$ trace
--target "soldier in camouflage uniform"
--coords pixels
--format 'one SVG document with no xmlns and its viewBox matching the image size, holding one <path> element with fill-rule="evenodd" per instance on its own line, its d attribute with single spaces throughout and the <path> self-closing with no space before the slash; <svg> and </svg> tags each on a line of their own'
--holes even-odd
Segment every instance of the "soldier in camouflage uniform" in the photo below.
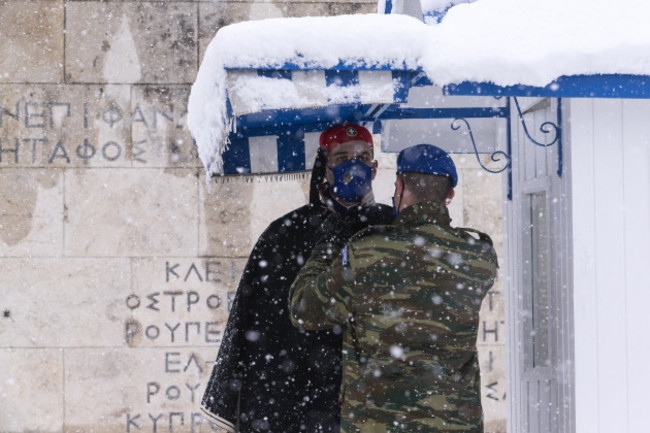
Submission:
<svg viewBox="0 0 650 433">
<path fill-rule="evenodd" d="M 457 182 L 456 168 L 448 154 L 435 146 L 418 144 L 399 153 L 394 203 L 399 214 L 392 225 L 366 229 L 354 236 L 345 246 L 335 241 L 319 245 L 299 273 L 289 292 L 291 318 L 295 326 L 312 330 L 332 328 L 343 332 L 343 381 L 341 387 L 341 431 L 369 433 L 406 432 L 483 432 L 480 378 L 476 345 L 480 305 L 496 276 L 497 258 L 489 237 L 475 230 L 452 228 L 447 206 Z"/>
</svg>

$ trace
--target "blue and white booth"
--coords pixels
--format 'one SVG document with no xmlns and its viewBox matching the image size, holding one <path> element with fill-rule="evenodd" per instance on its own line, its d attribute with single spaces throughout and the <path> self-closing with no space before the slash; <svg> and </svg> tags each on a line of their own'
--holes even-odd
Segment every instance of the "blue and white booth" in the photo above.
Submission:
<svg viewBox="0 0 650 433">
<path fill-rule="evenodd" d="M 649 401 L 650 373 L 645 365 L 650 356 L 646 309 L 650 308 L 650 288 L 646 274 L 650 257 L 650 31 L 641 18 L 647 7 L 635 0 L 615 7 L 604 1 L 577 0 L 569 6 L 558 0 L 522 3 L 514 0 L 480 0 L 473 2 L 447 2 L 438 14 L 411 2 L 379 2 L 382 14 L 330 17 L 288 18 L 236 24 L 221 29 L 208 48 L 191 95 L 188 122 L 208 174 L 215 176 L 305 172 L 314 160 L 320 132 L 336 122 L 351 121 L 364 124 L 381 137 L 382 151 L 393 152 L 435 136 L 435 143 L 453 153 L 473 153 L 485 170 L 504 174 L 504 216 L 507 256 L 502 262 L 507 272 L 508 374 L 508 432 L 647 433 L 645 411 Z M 416 18 L 396 13 L 410 9 L 422 15 Z M 506 28 L 520 33 L 502 34 Z M 487 164 L 481 154 L 491 155 Z"/>
</svg>

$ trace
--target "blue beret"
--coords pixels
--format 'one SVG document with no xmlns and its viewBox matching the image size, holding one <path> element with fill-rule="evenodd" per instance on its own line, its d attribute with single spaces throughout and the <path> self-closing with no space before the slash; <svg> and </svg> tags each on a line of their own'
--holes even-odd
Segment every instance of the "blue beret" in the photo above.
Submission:
<svg viewBox="0 0 650 433">
<path fill-rule="evenodd" d="M 456 168 L 452 159 L 447 152 L 435 146 L 427 144 L 419 144 L 403 149 L 399 154 L 397 160 L 397 173 L 412 172 L 445 176 L 451 178 L 452 182 L 452 188 L 456 187 L 458 179 Z"/>
</svg>

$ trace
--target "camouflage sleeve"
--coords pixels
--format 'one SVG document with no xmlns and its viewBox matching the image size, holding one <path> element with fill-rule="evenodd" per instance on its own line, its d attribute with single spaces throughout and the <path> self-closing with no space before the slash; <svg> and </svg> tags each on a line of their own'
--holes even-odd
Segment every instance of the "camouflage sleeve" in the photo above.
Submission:
<svg viewBox="0 0 650 433">
<path fill-rule="evenodd" d="M 310 258 L 300 270 L 289 291 L 289 305 L 291 320 L 294 326 L 309 330 L 318 330 L 329 329 L 336 325 L 344 325 L 348 320 L 350 308 L 349 302 L 351 298 L 349 289 L 345 283 L 343 273 L 341 246 L 329 243 L 324 243 L 315 247 Z M 347 246 L 343 247 L 347 252 Z"/>
</svg>

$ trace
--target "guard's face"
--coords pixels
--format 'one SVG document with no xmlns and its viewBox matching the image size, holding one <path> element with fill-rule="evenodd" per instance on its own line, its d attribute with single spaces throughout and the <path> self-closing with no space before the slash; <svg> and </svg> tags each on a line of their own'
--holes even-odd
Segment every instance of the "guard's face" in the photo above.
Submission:
<svg viewBox="0 0 650 433">
<path fill-rule="evenodd" d="M 358 140 L 354 140 L 338 145 L 328 154 L 326 176 L 329 184 L 333 185 L 335 181 L 334 176 L 331 169 L 352 159 L 355 159 L 367 165 L 372 168 L 372 178 L 373 180 L 376 174 L 377 162 L 373 160 L 373 151 L 372 146 L 364 141 Z"/>
</svg>

